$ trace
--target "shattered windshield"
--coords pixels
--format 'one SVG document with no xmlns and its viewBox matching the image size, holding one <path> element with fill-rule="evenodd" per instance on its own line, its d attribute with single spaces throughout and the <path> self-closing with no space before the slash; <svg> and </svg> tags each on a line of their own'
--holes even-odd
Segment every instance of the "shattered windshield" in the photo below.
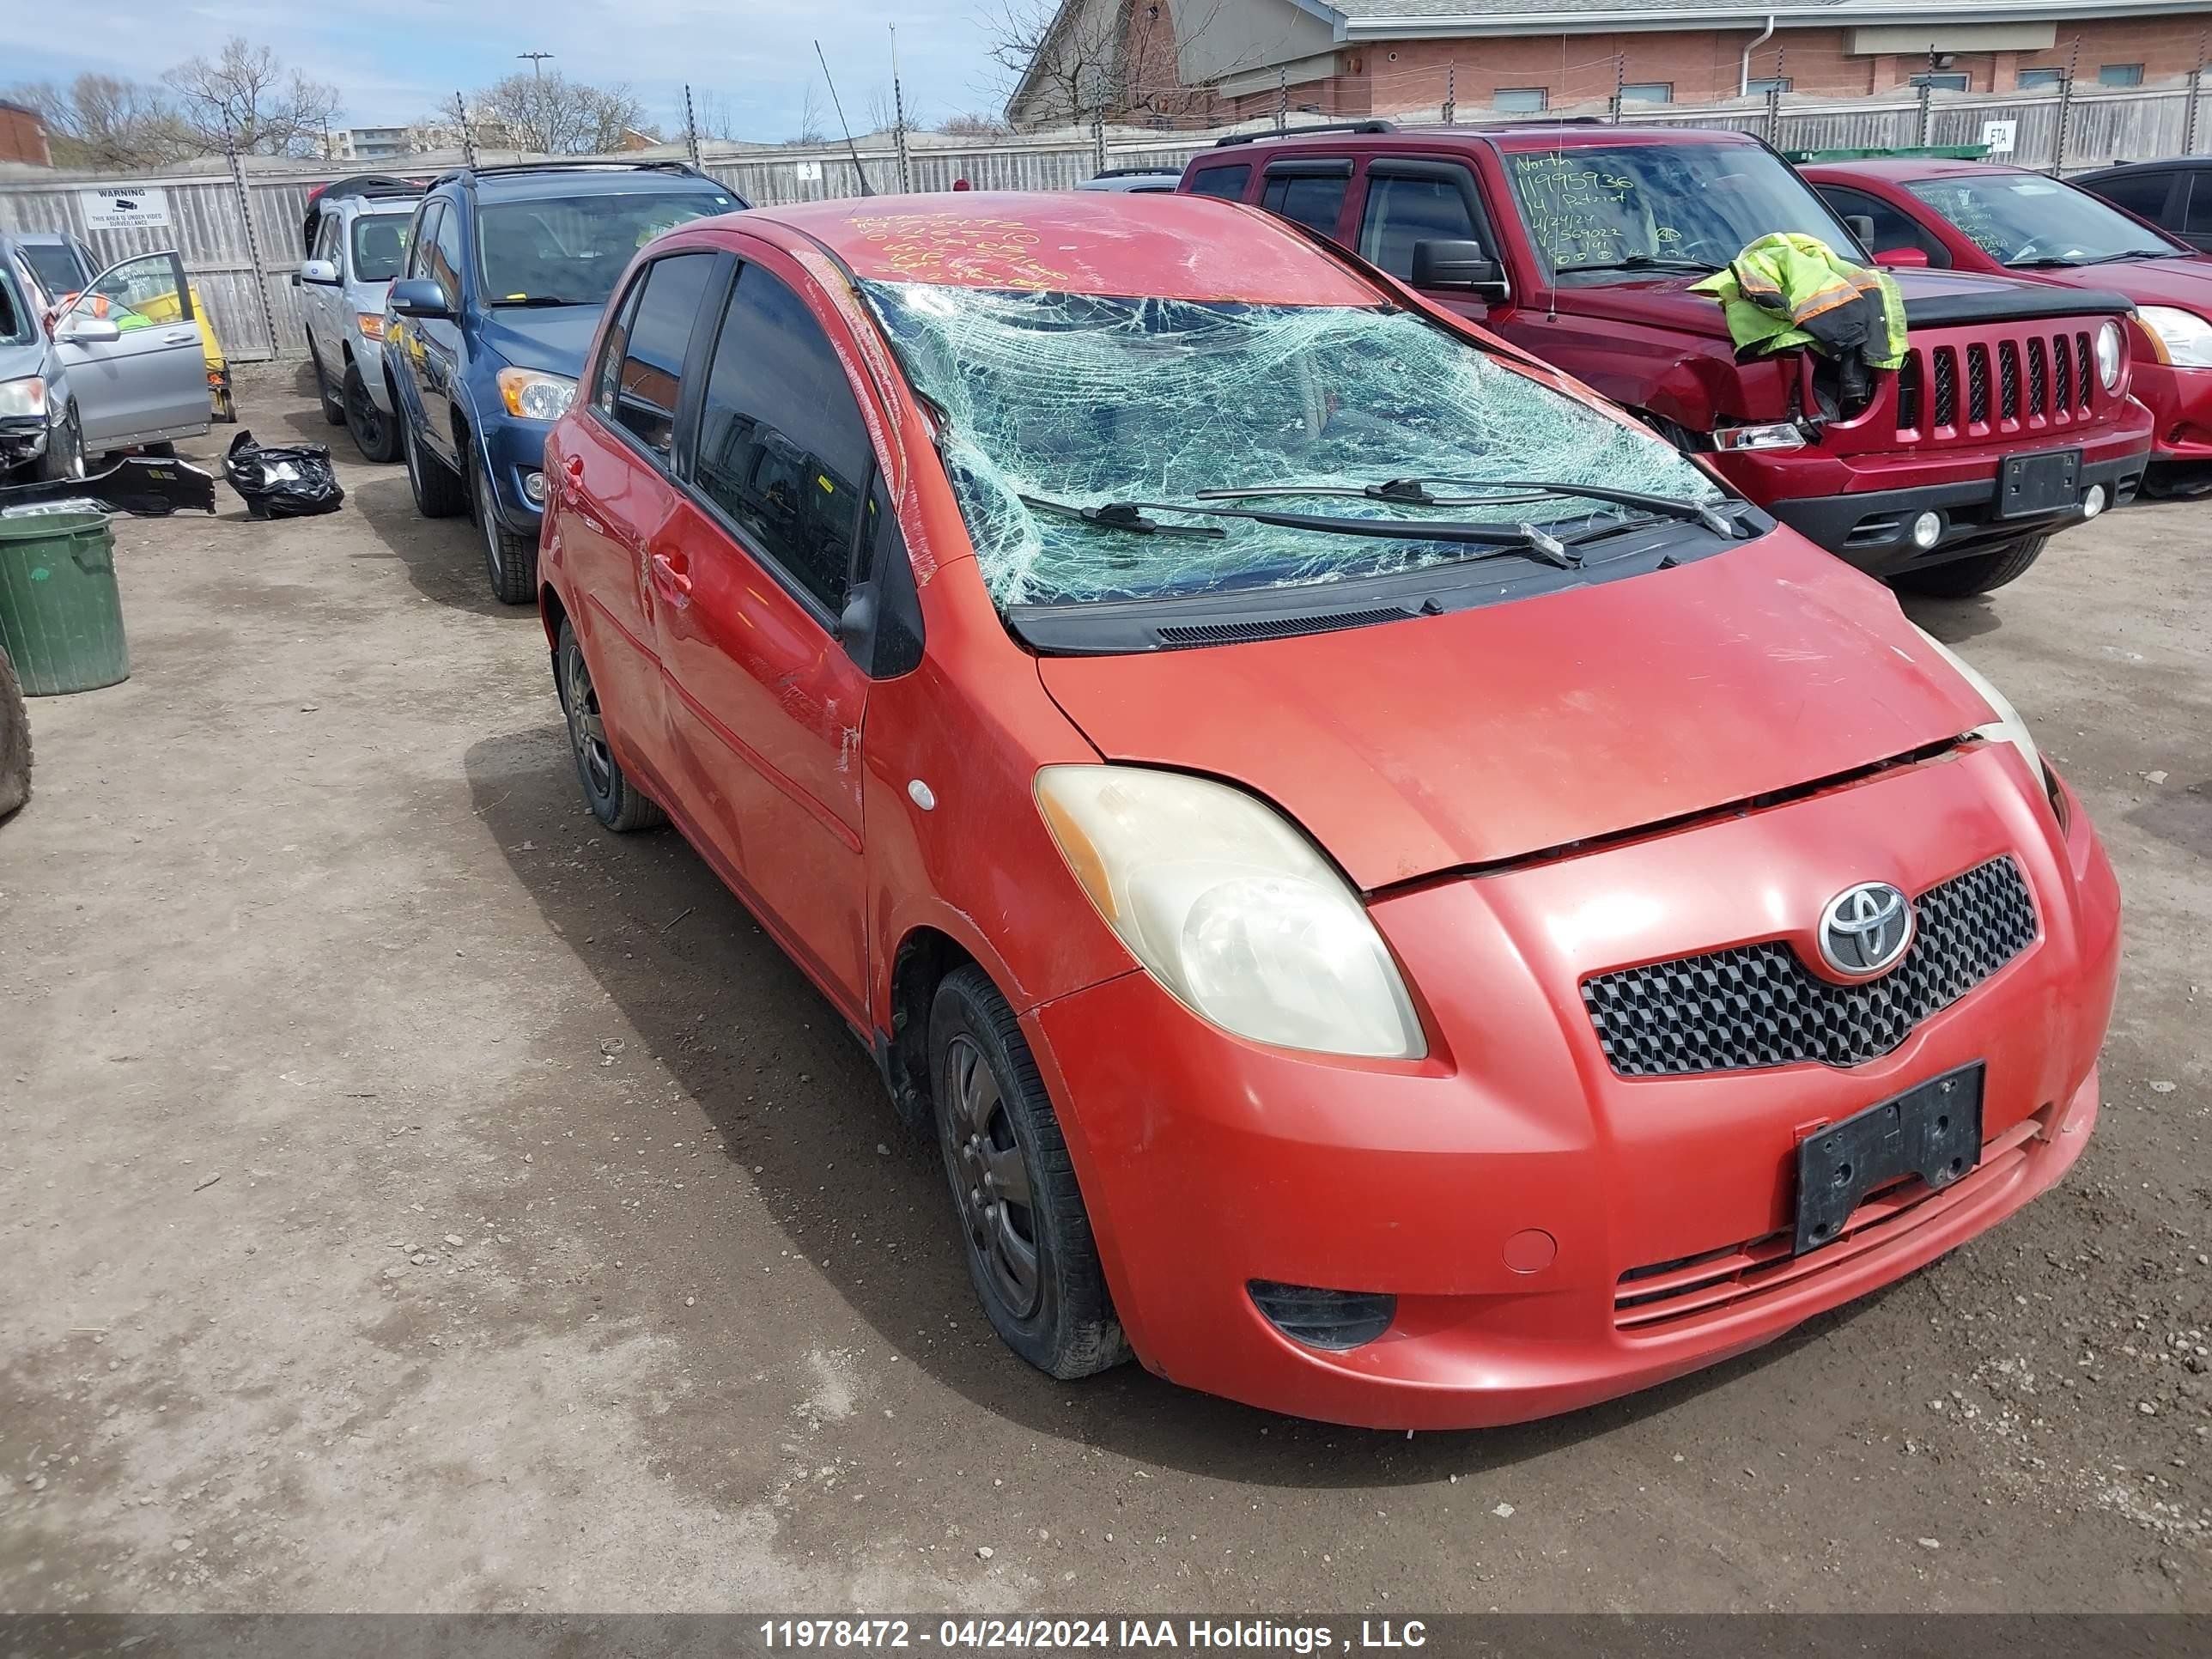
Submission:
<svg viewBox="0 0 2212 1659">
<path fill-rule="evenodd" d="M 1411 313 L 1381 308 L 1270 306 L 870 283 L 862 285 L 915 387 L 944 411 L 943 454 L 989 592 L 1000 606 L 1187 596 L 1234 588 L 1280 587 L 1388 574 L 1463 559 L 1477 550 L 1420 538 L 1421 517 L 1576 528 L 1636 517 L 1635 510 L 1562 496 L 1425 510 L 1362 496 L 1360 486 L 1413 477 L 1440 480 L 1528 479 L 1596 484 L 1708 502 L 1722 498 L 1709 477 L 1666 443 L 1559 393 Z M 1161 524 L 1219 526 L 1219 537 L 1139 536 L 1031 507 L 1022 496 L 1079 508 L 1126 501 L 1180 504 L 1206 490 L 1341 484 L 1351 495 L 1302 500 L 1299 509 L 1342 518 L 1406 518 L 1406 537 L 1370 538 L 1153 513 Z"/>
<path fill-rule="evenodd" d="M 1774 232 L 1812 234 L 1850 257 L 1856 243 L 1832 210 L 1802 179 L 1771 153 L 1753 144 L 1567 145 L 1557 149 L 1510 152 L 1503 158 L 1534 249 L 1550 273 L 1565 286 L 1620 283 L 1624 272 L 1676 265 L 1686 271 L 1719 270 L 1753 240 Z"/>
</svg>

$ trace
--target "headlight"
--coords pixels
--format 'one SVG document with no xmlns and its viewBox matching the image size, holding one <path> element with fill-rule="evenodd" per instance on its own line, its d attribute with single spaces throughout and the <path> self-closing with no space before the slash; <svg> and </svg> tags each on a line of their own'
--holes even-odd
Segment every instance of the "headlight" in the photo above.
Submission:
<svg viewBox="0 0 2212 1659">
<path fill-rule="evenodd" d="M 1806 447 L 1802 430 L 1795 422 L 1717 427 L 1712 434 L 1716 448 L 1724 451 L 1772 450 L 1795 450 Z"/>
<path fill-rule="evenodd" d="M 2124 356 L 2124 342 L 2118 321 L 2107 320 L 2100 328 L 2095 339 L 2095 354 L 2099 374 L 2103 385 L 2107 391 L 2116 390 L 2119 381 Z"/>
<path fill-rule="evenodd" d="M 0 382 L 0 416 L 43 416 L 46 410 L 46 386 L 42 379 L 32 377 Z"/>
<path fill-rule="evenodd" d="M 1987 740 L 2009 743 L 2022 755 L 2032 775 L 2042 784 L 2047 774 L 2039 752 L 2027 728 L 2013 705 L 1988 679 L 1942 642 L 1923 630 L 1918 630 L 1927 643 L 1966 679 L 1998 715 L 1996 720 L 1974 728 L 1975 734 Z"/>
<path fill-rule="evenodd" d="M 1076 878 L 1109 925 L 1155 979 L 1200 1016 L 1231 1032 L 1264 1043 L 1340 1054 L 1417 1060 L 1425 1054 L 1425 1040 L 1397 969 L 1358 896 L 1294 826 L 1254 797 L 1216 782 L 1126 765 L 1062 765 L 1041 769 L 1036 785 L 1040 809 Z"/>
<path fill-rule="evenodd" d="M 500 369 L 495 379 L 508 412 L 519 417 L 547 422 L 556 420 L 568 409 L 575 395 L 576 384 L 573 380 L 538 371 L 509 368 Z"/>
<path fill-rule="evenodd" d="M 384 339 L 385 319 L 381 313 L 356 313 L 359 330 L 364 338 L 380 343 Z"/>
<path fill-rule="evenodd" d="M 2212 325 L 2198 314 L 2176 307 L 2149 306 L 2140 307 L 2136 318 L 2149 337 L 2154 350 L 2162 361 L 2177 367 L 2212 367 Z"/>
</svg>

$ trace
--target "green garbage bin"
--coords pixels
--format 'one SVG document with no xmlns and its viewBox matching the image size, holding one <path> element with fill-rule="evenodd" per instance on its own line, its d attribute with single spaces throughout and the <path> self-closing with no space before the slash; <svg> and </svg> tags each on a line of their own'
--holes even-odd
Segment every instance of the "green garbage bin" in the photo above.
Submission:
<svg viewBox="0 0 2212 1659">
<path fill-rule="evenodd" d="M 130 665 L 113 559 L 113 538 L 107 514 L 88 511 L 0 517 L 0 640 L 11 657 L 26 696 L 36 696 L 78 692 L 115 684 L 129 678 Z"/>
</svg>

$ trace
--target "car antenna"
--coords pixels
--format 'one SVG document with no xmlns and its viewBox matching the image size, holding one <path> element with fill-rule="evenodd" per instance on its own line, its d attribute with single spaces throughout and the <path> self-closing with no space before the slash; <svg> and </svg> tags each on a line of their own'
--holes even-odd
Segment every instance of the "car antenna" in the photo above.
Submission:
<svg viewBox="0 0 2212 1659">
<path fill-rule="evenodd" d="M 859 181 L 860 195 L 865 198 L 874 194 L 869 184 L 842 106 L 818 41 L 815 40 L 813 44 L 841 123 Z"/>
</svg>

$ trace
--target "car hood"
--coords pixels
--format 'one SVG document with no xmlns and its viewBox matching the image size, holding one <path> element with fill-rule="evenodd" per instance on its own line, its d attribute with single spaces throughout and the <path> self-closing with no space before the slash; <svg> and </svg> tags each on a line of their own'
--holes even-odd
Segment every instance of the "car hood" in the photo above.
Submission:
<svg viewBox="0 0 2212 1659">
<path fill-rule="evenodd" d="M 483 343 L 511 365 L 577 378 L 602 312 L 599 306 L 537 308 L 514 307 L 489 308 L 479 336 Z"/>
<path fill-rule="evenodd" d="M 2212 319 L 2212 259 L 2190 257 L 2125 261 L 2081 268 L 2044 270 L 2028 273 L 2043 281 L 2071 289 L 2100 289 L 2118 291 L 2136 305 L 2160 305 L 2183 307 Z"/>
<path fill-rule="evenodd" d="M 42 372 L 47 349 L 43 340 L 16 342 L 0 340 L 0 381 L 40 375 Z"/>
<path fill-rule="evenodd" d="M 2101 305 L 2077 294 L 2060 301 L 2047 286 L 2012 276 L 1944 270 L 1900 270 L 1891 272 L 1905 303 L 1907 327 L 1946 325 L 2125 309 L 2109 292 Z M 1722 307 L 1711 295 L 1692 290 L 1701 276 L 1685 273 L 1585 288 L 1562 288 L 1555 296 L 1558 311 L 1728 341 L 1729 332 Z M 2110 291 L 2124 285 L 2103 281 L 2071 285 Z M 2101 276 L 2112 267 L 2099 267 L 2094 273 Z"/>
<path fill-rule="evenodd" d="M 1038 659 L 1044 687 L 1104 757 L 1204 773 L 1237 782 L 1275 803 L 1306 828 L 1364 890 L 1663 823 L 1845 773 L 1971 731 L 1995 712 L 1923 641 L 1886 589 L 1784 530 L 1753 544 L 1668 571 L 1468 611 L 1298 638 L 1140 655 Z"/>
</svg>

